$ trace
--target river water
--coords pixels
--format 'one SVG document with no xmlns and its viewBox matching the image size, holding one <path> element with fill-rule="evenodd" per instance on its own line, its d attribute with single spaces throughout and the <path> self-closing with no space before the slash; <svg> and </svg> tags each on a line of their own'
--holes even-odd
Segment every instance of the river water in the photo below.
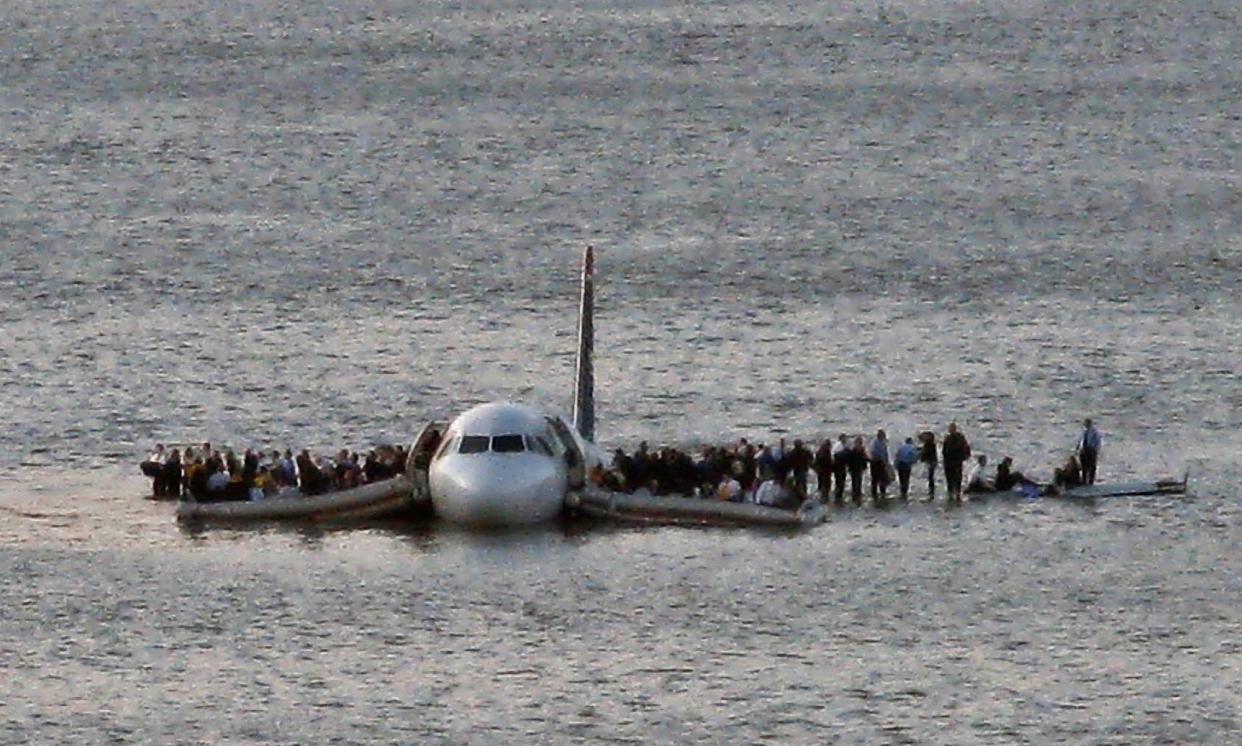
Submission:
<svg viewBox="0 0 1242 746">
<path fill-rule="evenodd" d="M 1236 742 L 1242 717 L 1241 354 L 1239 11 L 1236 3 L 1054 2 L 425 3 L 10 0 L 0 11 L 0 566 L 0 742 L 824 742 Z M 598 427 L 602 446 L 804 437 L 884 428 L 898 436 L 959 421 L 976 448 L 1043 477 L 1066 455 L 1084 415 L 1104 429 L 1103 481 L 1191 473 L 1192 495 L 1076 503 L 1007 500 L 836 510 L 827 525 L 805 534 L 568 525 L 519 534 L 467 534 L 436 523 L 351 529 L 188 530 L 176 526 L 172 506 L 147 501 L 134 464 L 155 441 L 324 449 L 406 439 L 425 421 L 498 397 L 569 408 L 578 256 L 587 242 L 598 247 Z"/>
</svg>

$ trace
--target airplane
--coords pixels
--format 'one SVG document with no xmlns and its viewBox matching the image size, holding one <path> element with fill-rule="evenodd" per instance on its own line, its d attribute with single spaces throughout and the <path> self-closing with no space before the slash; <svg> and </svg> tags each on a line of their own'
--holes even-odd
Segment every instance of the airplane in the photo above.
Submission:
<svg viewBox="0 0 1242 746">
<path fill-rule="evenodd" d="M 591 469 L 603 466 L 601 451 L 594 444 L 594 263 L 592 246 L 584 251 L 579 315 L 575 394 L 572 421 L 530 405 L 505 401 L 482 404 L 462 413 L 450 423 L 429 462 L 427 482 L 432 510 L 444 520 L 465 525 L 517 526 L 544 522 L 558 517 L 566 508 L 566 500 L 572 491 L 584 486 Z"/>
<path fill-rule="evenodd" d="M 602 453 L 595 443 L 594 382 L 594 252 L 589 245 L 584 252 L 579 317 L 575 393 L 572 420 L 531 405 L 505 401 L 482 404 L 461 414 L 449 424 L 436 446 L 431 445 L 438 423 L 427 422 L 410 446 L 405 478 L 385 480 L 344 491 L 313 496 L 199 503 L 189 499 L 177 508 L 178 520 L 220 520 L 306 518 L 355 518 L 380 515 L 426 505 L 444 521 L 469 526 L 523 526 L 549 521 L 567 512 L 621 520 L 657 516 L 662 520 L 708 523 L 811 526 L 823 521 L 828 508 L 817 500 L 809 500 L 796 511 L 762 505 L 620 493 L 590 488 L 588 482 L 603 465 Z"/>
</svg>

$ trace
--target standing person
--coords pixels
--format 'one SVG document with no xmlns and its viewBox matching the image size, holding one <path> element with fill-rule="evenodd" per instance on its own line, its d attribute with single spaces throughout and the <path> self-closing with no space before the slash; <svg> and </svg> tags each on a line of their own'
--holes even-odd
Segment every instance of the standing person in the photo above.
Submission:
<svg viewBox="0 0 1242 746">
<path fill-rule="evenodd" d="M 943 440 L 942 449 L 946 486 L 950 499 L 960 502 L 962 494 L 963 463 L 971 457 L 971 450 L 968 440 L 958 429 L 956 422 L 951 422 L 948 428 L 948 432 Z"/>
<path fill-rule="evenodd" d="M 778 462 L 773 453 L 771 447 L 760 444 L 760 452 L 757 459 L 758 479 L 761 482 L 774 479 Z"/>
<path fill-rule="evenodd" d="M 274 450 L 269 454 L 270 461 L 266 466 L 267 469 L 272 471 L 279 472 L 279 477 L 283 480 L 284 476 L 282 464 L 281 454 L 279 450 Z"/>
<path fill-rule="evenodd" d="M 919 461 L 919 452 L 914 443 L 913 438 L 907 437 L 904 442 L 898 449 L 895 455 L 895 465 L 898 477 L 900 490 L 900 496 L 903 501 L 908 500 L 910 480 L 913 465 Z"/>
<path fill-rule="evenodd" d="M 166 459 L 164 444 L 156 444 L 154 450 L 140 466 L 142 473 L 152 479 L 152 496 L 157 497 L 163 496 L 165 491 L 164 484 L 164 466 Z"/>
<path fill-rule="evenodd" d="M 189 479 L 190 475 L 189 471 L 191 467 L 197 461 L 197 455 L 193 446 L 187 446 L 181 455 L 181 471 L 182 475 L 181 482 L 178 486 L 178 494 L 184 497 L 189 495 Z"/>
<path fill-rule="evenodd" d="M 808 473 L 811 467 L 814 456 L 805 446 L 802 440 L 795 439 L 793 447 L 787 454 L 788 464 L 793 477 L 796 491 L 800 499 L 806 499 L 807 493 Z"/>
<path fill-rule="evenodd" d="M 635 490 L 648 487 L 652 469 L 652 460 L 647 441 L 641 441 L 638 449 L 632 457 L 631 461 L 632 479 L 631 489 Z"/>
<path fill-rule="evenodd" d="M 833 442 L 831 438 L 825 438 L 815 453 L 814 462 L 814 469 L 817 475 L 818 489 L 821 502 L 825 503 L 829 501 L 832 488 L 833 466 Z"/>
<path fill-rule="evenodd" d="M 182 468 L 181 455 L 178 449 L 173 449 L 163 466 L 162 472 L 164 495 L 181 498 Z"/>
<path fill-rule="evenodd" d="M 226 449 L 223 459 L 223 462 L 227 469 L 230 478 L 236 478 L 240 480 L 242 469 L 240 463 L 232 449 Z"/>
<path fill-rule="evenodd" d="M 200 501 L 206 498 L 207 468 L 203 456 L 197 456 L 183 467 L 186 490 L 190 497 L 191 501 Z"/>
<path fill-rule="evenodd" d="M 740 474 L 739 478 L 743 491 L 749 492 L 753 490 L 756 484 L 757 470 L 757 460 L 754 446 L 742 438 L 737 456 Z"/>
<path fill-rule="evenodd" d="M 632 491 L 633 476 L 632 461 L 622 448 L 616 448 L 613 455 L 611 470 L 614 474 L 618 475 L 619 479 L 623 486 L 623 491 L 628 492 Z"/>
<path fill-rule="evenodd" d="M 247 448 L 244 452 L 242 470 L 242 480 L 245 490 L 248 492 L 253 485 L 258 473 L 259 467 L 259 458 L 257 453 L 251 448 Z"/>
<path fill-rule="evenodd" d="M 773 459 L 778 463 L 786 459 L 787 453 L 786 441 L 784 437 L 779 437 L 777 446 L 771 449 Z"/>
<path fill-rule="evenodd" d="M 936 441 L 934 431 L 924 431 L 920 436 L 919 462 L 926 464 L 928 488 L 928 501 L 933 501 L 935 497 L 935 478 L 938 460 Z"/>
<path fill-rule="evenodd" d="M 852 446 L 847 452 L 847 462 L 851 483 L 851 497 L 856 505 L 861 505 L 863 497 L 862 487 L 863 477 L 869 462 L 867 449 L 863 438 L 860 434 L 855 439 Z"/>
<path fill-rule="evenodd" d="M 297 486 L 298 480 L 298 475 L 296 466 L 291 449 L 286 448 L 280 463 L 283 474 L 286 484 Z"/>
<path fill-rule="evenodd" d="M 300 482 L 299 486 L 303 495 L 310 496 L 319 494 L 323 491 L 324 483 L 324 478 L 320 470 L 311 458 L 307 449 L 303 449 L 296 459 L 296 464 Z"/>
<path fill-rule="evenodd" d="M 1094 426 L 1092 420 L 1088 418 L 1083 421 L 1084 430 L 1079 439 L 1078 448 L 1078 458 L 1081 469 L 1083 484 L 1090 485 L 1095 483 L 1099 452 L 1102 440 L 1099 432 Z"/>
<path fill-rule="evenodd" d="M 841 433 L 837 442 L 833 447 L 832 453 L 833 463 L 833 469 L 835 480 L 834 501 L 839 505 L 843 502 L 844 498 L 848 468 L 848 454 L 849 448 L 848 439 L 846 433 Z"/>
<path fill-rule="evenodd" d="M 868 454 L 869 458 L 871 483 L 871 494 L 873 501 L 886 499 L 889 480 L 888 472 L 889 464 L 889 454 L 886 434 L 884 430 L 880 429 L 871 443 Z"/>
</svg>

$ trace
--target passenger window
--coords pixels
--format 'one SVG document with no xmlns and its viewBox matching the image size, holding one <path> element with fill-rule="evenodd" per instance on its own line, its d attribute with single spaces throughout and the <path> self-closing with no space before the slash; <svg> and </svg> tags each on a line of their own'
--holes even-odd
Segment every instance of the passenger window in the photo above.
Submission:
<svg viewBox="0 0 1242 746">
<path fill-rule="evenodd" d="M 463 436 L 460 442 L 460 446 L 458 452 L 463 454 L 482 453 L 488 450 L 490 438 L 487 436 Z"/>
<path fill-rule="evenodd" d="M 525 447 L 522 436 L 517 434 L 512 434 L 508 435 L 501 435 L 492 437 L 492 450 L 495 452 L 508 453 L 525 451 Z"/>
</svg>

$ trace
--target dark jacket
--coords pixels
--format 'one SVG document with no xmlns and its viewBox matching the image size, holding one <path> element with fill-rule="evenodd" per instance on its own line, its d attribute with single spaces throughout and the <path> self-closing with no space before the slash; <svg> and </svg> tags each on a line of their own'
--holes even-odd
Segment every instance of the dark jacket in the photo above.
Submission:
<svg viewBox="0 0 1242 746">
<path fill-rule="evenodd" d="M 789 451 L 788 457 L 790 469 L 797 475 L 805 475 L 811 467 L 813 455 L 805 446 L 796 446 Z"/>
<path fill-rule="evenodd" d="M 857 448 L 852 446 L 843 452 L 844 459 L 848 468 L 852 472 L 862 472 L 866 470 L 869 465 L 869 458 L 865 448 Z"/>
<path fill-rule="evenodd" d="M 815 470 L 820 473 L 826 473 L 832 471 L 833 466 L 832 447 L 832 443 L 826 443 L 821 445 L 815 453 L 814 466 Z"/>
<path fill-rule="evenodd" d="M 942 449 L 943 458 L 946 463 L 951 463 L 958 464 L 963 463 L 971 457 L 971 448 L 965 437 L 961 432 L 947 434 L 944 439 Z"/>
</svg>

